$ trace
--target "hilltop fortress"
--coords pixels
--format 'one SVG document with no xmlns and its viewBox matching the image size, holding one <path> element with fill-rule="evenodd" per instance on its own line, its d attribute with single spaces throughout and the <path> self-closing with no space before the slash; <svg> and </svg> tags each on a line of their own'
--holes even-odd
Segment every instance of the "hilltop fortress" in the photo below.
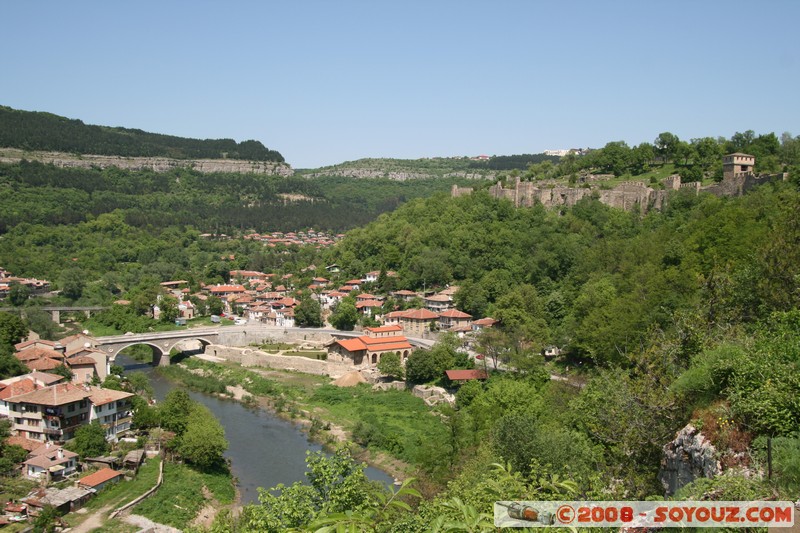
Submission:
<svg viewBox="0 0 800 533">
<path fill-rule="evenodd" d="M 488 192 L 492 197 L 508 199 L 517 207 L 530 207 L 539 202 L 546 207 L 572 206 L 585 197 L 596 197 L 601 203 L 617 208 L 627 210 L 638 208 L 643 212 L 653 209 L 660 210 L 665 206 L 670 192 L 680 190 L 691 190 L 698 194 L 703 191 L 719 196 L 740 196 L 752 187 L 778 179 L 786 180 L 786 173 L 756 175 L 754 171 L 755 157 L 747 154 L 736 153 L 723 156 L 723 181 L 704 187 L 698 182 L 682 183 L 679 175 L 673 175 L 662 180 L 663 189 L 655 189 L 639 181 L 624 182 L 611 189 L 604 189 L 596 185 L 577 187 L 570 187 L 550 182 L 522 182 L 518 176 L 511 188 L 504 188 L 500 181 L 489 188 Z M 473 188 L 453 186 L 451 192 L 453 197 L 472 194 Z"/>
</svg>

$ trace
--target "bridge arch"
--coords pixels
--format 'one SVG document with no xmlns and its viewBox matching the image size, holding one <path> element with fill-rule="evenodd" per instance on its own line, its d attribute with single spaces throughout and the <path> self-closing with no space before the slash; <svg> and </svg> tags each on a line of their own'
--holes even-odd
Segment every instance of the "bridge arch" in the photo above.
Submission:
<svg viewBox="0 0 800 533">
<path fill-rule="evenodd" d="M 129 339 L 122 336 L 114 338 L 112 342 L 106 342 L 99 348 L 104 350 L 108 353 L 110 365 L 114 363 L 117 355 L 122 351 L 132 346 L 139 345 L 146 345 L 150 347 L 153 353 L 153 364 L 157 366 L 168 366 L 170 363 L 169 355 L 172 349 L 179 345 L 189 342 L 195 342 L 200 344 L 201 352 L 208 345 L 213 344 L 213 340 L 206 335 L 200 335 L 194 336 L 185 334 L 181 336 L 154 338 L 138 338 L 141 336 L 132 336 Z"/>
<path fill-rule="evenodd" d="M 117 347 L 109 348 L 110 354 L 109 360 L 110 364 L 114 364 L 117 356 L 121 352 L 130 347 L 140 345 L 144 345 L 150 347 L 152 351 L 152 364 L 155 366 L 164 365 L 163 360 L 165 356 L 167 360 L 166 364 L 170 364 L 168 362 L 169 351 L 165 352 L 163 350 L 157 343 L 148 341 L 133 341 L 127 344 Z"/>
</svg>

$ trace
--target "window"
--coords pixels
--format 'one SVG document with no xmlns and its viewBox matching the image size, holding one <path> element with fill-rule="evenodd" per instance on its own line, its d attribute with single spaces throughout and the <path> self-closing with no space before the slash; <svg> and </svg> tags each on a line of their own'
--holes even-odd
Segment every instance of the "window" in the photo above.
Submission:
<svg viewBox="0 0 800 533">
<path fill-rule="evenodd" d="M 85 399 L 80 401 L 80 408 L 85 408 L 87 405 L 87 401 Z"/>
<path fill-rule="evenodd" d="M 75 410 L 75 404 L 73 403 L 68 405 L 68 412 L 74 412 Z"/>
</svg>

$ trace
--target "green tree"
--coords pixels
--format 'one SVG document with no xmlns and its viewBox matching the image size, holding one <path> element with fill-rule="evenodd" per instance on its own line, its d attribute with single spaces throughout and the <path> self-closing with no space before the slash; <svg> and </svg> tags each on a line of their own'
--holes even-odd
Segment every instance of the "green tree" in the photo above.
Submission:
<svg viewBox="0 0 800 533">
<path fill-rule="evenodd" d="M 54 533 L 57 529 L 57 525 L 61 516 L 61 514 L 56 507 L 48 504 L 44 506 L 36 517 L 33 522 L 33 533 Z"/>
<path fill-rule="evenodd" d="M 390 352 L 388 353 L 382 354 L 377 366 L 378 369 L 383 375 L 400 380 L 404 379 L 404 369 L 402 363 L 400 354 L 397 352 Z"/>
<path fill-rule="evenodd" d="M 417 349 L 407 358 L 405 371 L 407 380 L 411 383 L 425 383 L 444 379 L 446 370 L 455 368 L 456 362 L 458 357 L 456 347 L 453 341 L 449 337 L 445 336 L 429 350 L 423 349 Z"/>
<path fill-rule="evenodd" d="M 64 329 L 52 320 L 51 314 L 38 307 L 29 306 L 25 308 L 25 314 L 27 323 L 29 328 L 37 333 L 42 339 L 53 340 L 62 336 Z"/>
<path fill-rule="evenodd" d="M 8 419 L 0 419 L 0 475 L 8 475 L 12 473 L 19 463 L 23 462 L 27 457 L 27 452 L 19 446 L 13 445 L 9 445 L 5 442 L 11 434 L 11 421 Z"/>
<path fill-rule="evenodd" d="M 71 268 L 62 272 L 60 279 L 61 294 L 72 301 L 77 300 L 81 297 L 86 284 L 86 274 L 81 268 Z"/>
<path fill-rule="evenodd" d="M 206 301 L 207 305 L 208 311 L 211 315 L 221 316 L 224 311 L 224 305 L 221 299 L 215 296 L 209 296 Z"/>
<path fill-rule="evenodd" d="M 248 531 L 280 532 L 295 528 L 303 528 L 315 521 L 326 521 L 318 526 L 329 526 L 358 520 L 360 526 L 352 530 L 363 530 L 364 518 L 372 525 L 381 517 L 371 514 L 381 508 L 377 502 L 388 500 L 383 489 L 378 488 L 369 481 L 363 471 L 366 465 L 356 463 L 346 449 L 340 449 L 332 456 L 328 457 L 323 452 L 307 453 L 307 483 L 296 482 L 288 487 L 281 484 L 268 490 L 259 488 L 259 504 L 245 506 L 242 512 L 241 526 Z M 375 492 L 383 492 L 383 500 Z"/>
<path fill-rule="evenodd" d="M 12 283 L 9 288 L 8 299 L 11 304 L 16 307 L 24 305 L 28 300 L 32 293 L 32 292 L 29 286 L 18 283 Z"/>
<path fill-rule="evenodd" d="M 331 325 L 337 329 L 345 331 L 352 331 L 359 318 L 359 314 L 354 302 L 354 299 L 350 297 L 346 297 L 339 302 L 335 307 L 329 319 Z"/>
<path fill-rule="evenodd" d="M 132 423 L 135 428 L 144 429 L 154 428 L 160 426 L 161 422 L 158 409 L 152 406 L 143 398 L 139 396 L 134 396 L 132 399 L 132 404 L 133 418 Z"/>
<path fill-rule="evenodd" d="M 63 364 L 60 364 L 50 371 L 51 373 L 59 375 L 65 378 L 66 381 L 72 381 L 74 374 L 70 369 L 70 368 Z"/>
<path fill-rule="evenodd" d="M 67 444 L 67 448 L 79 454 L 81 458 L 101 456 L 109 450 L 109 445 L 106 439 L 105 431 L 96 419 L 92 423 L 80 426 L 75 431 L 75 438 Z"/>
<path fill-rule="evenodd" d="M 10 345 L 0 344 L 0 379 L 2 379 L 27 373 L 30 370 L 18 359 L 13 354 L 13 347 Z"/>
<path fill-rule="evenodd" d="M 179 315 L 178 300 L 172 296 L 166 295 L 162 296 L 158 304 L 160 311 L 160 321 L 167 323 L 173 323 Z"/>
<path fill-rule="evenodd" d="M 321 308 L 319 302 L 304 294 L 299 303 L 295 308 L 295 322 L 298 327 L 322 327 L 323 325 L 321 313 Z"/>
<path fill-rule="evenodd" d="M 656 153 L 661 157 L 663 162 L 673 161 L 676 147 L 680 140 L 677 136 L 669 132 L 661 132 L 654 142 Z"/>
<path fill-rule="evenodd" d="M 6 312 L 0 312 L 0 345 L 13 346 L 27 337 L 28 331 L 26 324 L 18 315 Z"/>
<path fill-rule="evenodd" d="M 184 459 L 202 469 L 209 469 L 222 462 L 224 453 L 228 447 L 228 442 L 225 438 L 224 429 L 214 416 L 205 406 L 195 403 L 192 408 L 187 419 L 186 429 L 181 435 L 177 450 Z"/>
<path fill-rule="evenodd" d="M 186 429 L 188 422 L 188 418 L 194 402 L 191 399 L 186 391 L 181 389 L 173 389 L 168 393 L 158 409 L 162 427 L 179 435 L 183 434 Z"/>
</svg>

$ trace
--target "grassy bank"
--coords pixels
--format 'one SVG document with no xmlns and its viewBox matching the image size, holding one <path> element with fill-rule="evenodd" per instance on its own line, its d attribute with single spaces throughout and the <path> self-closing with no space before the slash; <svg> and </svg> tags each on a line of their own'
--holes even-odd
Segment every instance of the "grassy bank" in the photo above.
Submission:
<svg viewBox="0 0 800 533">
<path fill-rule="evenodd" d="M 73 528 L 87 519 L 89 515 L 102 510 L 106 516 L 115 509 L 133 500 L 150 489 L 157 483 L 159 467 L 161 459 L 157 457 L 148 460 L 141 466 L 135 478 L 129 481 L 124 480 L 110 486 L 101 491 L 84 506 L 87 512 L 86 514 L 70 513 L 63 518 Z"/>
<path fill-rule="evenodd" d="M 312 437 L 322 442 L 333 442 L 340 439 L 344 429 L 348 441 L 354 442 L 373 452 L 383 452 L 402 462 L 428 470 L 433 463 L 440 463 L 448 447 L 449 429 L 435 411 L 418 398 L 405 391 L 373 391 L 369 385 L 363 384 L 356 387 L 342 388 L 330 385 L 327 377 L 264 369 L 248 369 L 232 363 L 219 364 L 190 358 L 180 364 L 157 369 L 164 375 L 197 390 L 227 394 L 224 390 L 228 386 L 241 386 L 251 396 L 244 400 L 268 408 L 289 419 L 305 419 Z M 328 429 L 339 427 L 338 436 Z"/>
<path fill-rule="evenodd" d="M 235 497 L 235 489 L 233 485 L 230 471 L 226 467 L 210 472 L 200 471 L 185 464 L 169 463 L 164 467 L 164 482 L 157 492 L 136 506 L 132 511 L 156 522 L 179 528 L 184 528 L 191 523 L 205 506 L 210 505 L 216 509 L 233 504 Z"/>
</svg>

